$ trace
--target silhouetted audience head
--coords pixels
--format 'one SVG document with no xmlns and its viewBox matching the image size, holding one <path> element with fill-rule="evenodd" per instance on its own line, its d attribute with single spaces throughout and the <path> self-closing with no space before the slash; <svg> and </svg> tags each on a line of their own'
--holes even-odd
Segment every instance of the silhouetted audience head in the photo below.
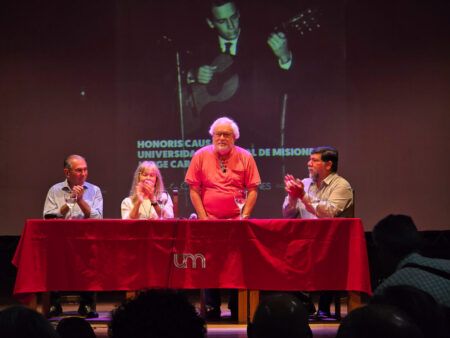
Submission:
<svg viewBox="0 0 450 338">
<path fill-rule="evenodd" d="M 61 338 L 95 338 L 96 336 L 90 324 L 84 318 L 76 317 L 69 317 L 67 318 L 63 318 L 58 324 L 56 330 L 60 337 Z"/>
<path fill-rule="evenodd" d="M 391 214 L 377 223 L 373 230 L 372 234 L 374 242 L 377 248 L 378 253 L 382 262 L 388 264 L 386 273 L 389 275 L 394 271 L 398 263 L 405 257 L 410 254 L 419 250 L 421 246 L 421 237 L 411 217 L 404 215 L 393 215 Z"/>
<path fill-rule="evenodd" d="M 288 294 L 281 294 L 270 296 L 261 301 L 255 313 L 252 323 L 249 324 L 247 328 L 248 338 L 276 338 L 280 337 L 287 338 L 303 338 L 312 337 L 312 333 L 308 323 L 308 312 L 302 302 L 292 295 Z"/>
<path fill-rule="evenodd" d="M 177 338 L 181 337 L 190 338 L 204 338 L 206 331 L 204 319 L 200 317 L 193 306 L 182 293 L 170 290 L 150 290 L 140 293 L 135 299 L 127 300 L 114 311 L 113 310 L 108 332 L 110 338 L 147 338 L 151 337 L 164 338 Z"/>
<path fill-rule="evenodd" d="M 390 337 L 401 338 L 425 338 L 425 336 L 414 322 L 401 310 L 391 305 L 383 304 L 372 304 L 367 306 L 361 307 L 351 312 L 342 320 L 337 333 L 336 338 L 386 338 Z"/>
<path fill-rule="evenodd" d="M 42 315 L 33 309 L 22 306 L 12 306 L 0 312 L 0 337 L 9 338 L 58 338 L 58 335 L 47 319 Z"/>
<path fill-rule="evenodd" d="M 412 286 L 404 285 L 397 286 L 391 286 L 384 289 L 382 294 L 374 296 L 370 301 L 370 304 L 386 304 L 394 306 L 406 313 L 411 320 L 418 326 L 426 337 L 442 338 L 446 337 L 448 333 L 446 327 L 446 315 L 443 308 L 436 301 L 432 296 L 425 292 Z"/>
</svg>

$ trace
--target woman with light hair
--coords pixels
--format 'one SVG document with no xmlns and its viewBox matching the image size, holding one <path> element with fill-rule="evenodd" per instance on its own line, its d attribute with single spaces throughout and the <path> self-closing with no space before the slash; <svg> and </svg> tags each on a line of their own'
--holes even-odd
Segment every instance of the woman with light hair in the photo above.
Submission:
<svg viewBox="0 0 450 338">
<path fill-rule="evenodd" d="M 173 204 L 169 194 L 161 194 L 164 190 L 164 186 L 161 174 L 156 164 L 152 161 L 143 161 L 137 168 L 135 172 L 130 192 L 130 196 L 126 198 L 122 201 L 121 208 L 122 219 L 148 219 L 173 218 Z M 160 204 L 164 206 L 162 211 Z"/>
</svg>

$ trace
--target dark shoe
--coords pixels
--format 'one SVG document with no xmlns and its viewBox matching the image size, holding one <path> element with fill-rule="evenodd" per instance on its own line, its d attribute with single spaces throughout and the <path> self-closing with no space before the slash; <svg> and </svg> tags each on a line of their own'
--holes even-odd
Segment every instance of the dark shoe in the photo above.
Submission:
<svg viewBox="0 0 450 338">
<path fill-rule="evenodd" d="M 305 304 L 305 306 L 308 310 L 308 314 L 311 315 L 315 313 L 316 311 L 316 309 L 314 304 L 312 301 L 307 304 Z"/>
<path fill-rule="evenodd" d="M 55 305 L 51 305 L 49 313 L 49 317 L 56 317 L 61 316 L 63 312 L 60 304 L 53 304 Z"/>
<path fill-rule="evenodd" d="M 332 317 L 330 312 L 326 312 L 321 310 L 318 310 L 316 316 L 316 317 L 318 320 L 323 319 L 328 319 L 332 318 Z"/>
<path fill-rule="evenodd" d="M 87 305 L 81 305 L 81 303 L 78 309 L 78 313 L 82 316 L 86 317 L 87 318 L 96 318 L 99 316 L 98 314 L 91 305 L 85 304 Z"/>
<path fill-rule="evenodd" d="M 220 321 L 221 313 L 221 312 L 220 308 L 210 307 L 211 308 L 207 308 L 205 318 L 208 321 Z"/>
<path fill-rule="evenodd" d="M 314 315 L 316 312 L 316 310 L 315 306 L 311 297 L 307 295 L 302 292 L 298 291 L 294 292 L 292 292 L 293 295 L 300 300 L 300 301 L 305 307 L 308 311 L 309 316 L 310 315 Z"/>
<path fill-rule="evenodd" d="M 314 304 L 311 298 L 308 297 L 306 300 L 301 300 L 302 303 L 307 310 L 309 315 L 312 315 L 316 313 L 316 309 Z"/>
</svg>

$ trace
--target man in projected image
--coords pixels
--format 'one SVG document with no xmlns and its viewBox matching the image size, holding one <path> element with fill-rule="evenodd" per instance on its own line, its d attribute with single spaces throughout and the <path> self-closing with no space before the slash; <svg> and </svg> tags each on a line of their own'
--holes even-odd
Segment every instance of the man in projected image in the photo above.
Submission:
<svg viewBox="0 0 450 338">
<path fill-rule="evenodd" d="M 353 217 L 353 193 L 350 184 L 342 177 L 337 174 L 338 162 L 338 151 L 330 147 L 317 147 L 312 150 L 308 165 L 309 177 L 302 180 L 295 178 L 289 174 L 285 176 L 285 189 L 288 194 L 285 199 L 282 210 L 284 218 L 295 218 L 299 217 L 304 219 L 331 218 L 340 217 L 344 218 Z M 332 298 L 332 292 L 322 292 L 319 301 L 318 317 L 330 317 L 330 306 Z"/>
<path fill-rule="evenodd" d="M 64 173 L 66 177 L 65 181 L 55 184 L 49 190 L 45 202 L 43 214 L 45 219 L 54 218 L 64 218 L 83 219 L 88 218 L 101 219 L 103 214 L 103 201 L 100 188 L 90 183 L 86 182 L 88 172 L 86 160 L 82 156 L 76 155 L 70 155 L 64 161 Z M 92 292 L 82 292 L 78 313 L 89 318 L 93 318 L 98 317 L 95 307 L 94 297 Z M 62 314 L 62 308 L 59 301 L 60 293 L 53 292 L 51 295 L 51 301 L 50 316 L 54 317 Z"/>
<path fill-rule="evenodd" d="M 208 26 L 216 31 L 221 53 L 227 53 L 233 56 L 237 55 L 239 51 L 238 46 L 238 42 L 241 31 L 240 22 L 240 13 L 234 1 L 228 0 L 211 0 L 211 10 L 210 14 L 206 19 Z M 292 62 L 292 54 L 288 47 L 288 42 L 284 33 L 280 32 L 272 32 L 267 39 L 267 43 L 278 60 L 280 68 L 288 70 L 291 66 Z M 209 84 L 214 74 L 217 69 L 217 65 L 202 65 L 197 69 L 196 76 L 197 83 Z"/>
<path fill-rule="evenodd" d="M 282 32 L 272 32 L 262 38 L 260 32 L 250 28 L 242 29 L 240 21 L 241 15 L 236 1 L 228 0 L 209 0 L 207 10 L 205 10 L 206 22 L 210 34 L 202 36 L 200 46 L 194 47 L 194 51 L 191 56 L 192 60 L 188 60 L 189 69 L 186 79 L 190 93 L 184 96 L 190 104 L 190 109 L 185 109 L 187 129 L 198 130 L 205 127 L 202 123 L 217 117 L 217 111 L 227 111 L 233 117 L 239 116 L 242 125 L 248 126 L 249 131 L 257 133 L 256 128 L 250 128 L 250 124 L 254 124 L 255 113 L 260 119 L 263 114 L 277 115 L 272 110 L 281 110 L 281 104 L 279 84 L 284 85 L 286 81 L 286 77 L 293 64 L 292 52 L 289 48 L 286 34 Z M 278 119 L 276 121 L 279 125 L 279 116 L 271 116 Z"/>
<path fill-rule="evenodd" d="M 256 202 L 258 191 L 258 186 L 261 182 L 258 170 L 253 156 L 247 151 L 235 145 L 235 141 L 240 137 L 239 128 L 234 121 L 226 117 L 221 117 L 212 123 L 209 132 L 212 137 L 213 144 L 201 148 L 194 154 L 184 180 L 190 185 L 190 197 L 199 219 L 239 219 L 240 211 L 234 199 L 234 192 L 247 189 L 248 193 L 247 200 L 243 208 L 242 217 L 248 219 Z M 221 302 L 219 290 L 205 290 L 205 301 L 207 308 L 206 320 L 219 320 L 221 312 L 220 308 Z M 233 291 L 230 297 L 229 307 L 233 318 L 237 318 L 237 292 Z"/>
</svg>

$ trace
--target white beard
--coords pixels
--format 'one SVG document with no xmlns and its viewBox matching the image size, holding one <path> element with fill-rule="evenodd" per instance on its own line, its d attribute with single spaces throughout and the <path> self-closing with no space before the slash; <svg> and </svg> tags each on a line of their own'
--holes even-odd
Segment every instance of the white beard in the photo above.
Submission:
<svg viewBox="0 0 450 338">
<path fill-rule="evenodd" d="M 318 173 L 316 171 L 312 170 L 313 171 L 309 171 L 309 175 L 310 179 L 314 180 L 312 181 L 316 183 L 317 183 L 318 179 Z"/>
</svg>

